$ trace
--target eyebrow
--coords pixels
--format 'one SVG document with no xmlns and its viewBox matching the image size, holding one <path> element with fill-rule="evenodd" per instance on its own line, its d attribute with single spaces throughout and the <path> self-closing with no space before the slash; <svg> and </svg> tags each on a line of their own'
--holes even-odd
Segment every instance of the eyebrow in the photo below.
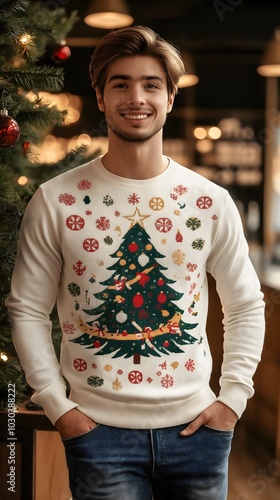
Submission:
<svg viewBox="0 0 280 500">
<path fill-rule="evenodd" d="M 117 74 L 113 75 L 109 78 L 108 83 L 115 80 L 125 80 L 127 81 L 132 79 L 133 78 L 125 74 Z M 163 79 L 157 75 L 144 75 L 139 79 L 142 81 L 157 80 L 163 83 L 164 83 Z"/>
</svg>

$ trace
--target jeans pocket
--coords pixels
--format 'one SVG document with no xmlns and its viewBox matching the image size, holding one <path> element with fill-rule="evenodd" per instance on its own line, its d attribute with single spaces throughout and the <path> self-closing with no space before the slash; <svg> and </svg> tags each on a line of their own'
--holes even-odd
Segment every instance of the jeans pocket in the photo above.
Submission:
<svg viewBox="0 0 280 500">
<path fill-rule="evenodd" d="M 205 424 L 204 425 L 203 427 L 211 432 L 216 432 L 222 434 L 228 435 L 232 435 L 234 433 L 234 429 L 227 429 L 229 430 L 220 429 L 209 426 Z"/>
<path fill-rule="evenodd" d="M 96 424 L 96 426 L 88 431 L 84 433 L 68 438 L 62 438 L 62 441 L 64 445 L 77 443 L 85 439 L 95 432 L 100 426 L 100 424 Z"/>
</svg>

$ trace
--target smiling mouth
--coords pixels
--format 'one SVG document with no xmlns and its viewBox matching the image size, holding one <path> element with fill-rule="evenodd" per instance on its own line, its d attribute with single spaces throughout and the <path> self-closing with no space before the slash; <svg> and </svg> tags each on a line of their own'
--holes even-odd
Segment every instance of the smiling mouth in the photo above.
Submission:
<svg viewBox="0 0 280 500">
<path fill-rule="evenodd" d="M 123 114 L 122 116 L 127 119 L 136 120 L 142 120 L 148 118 L 149 115 L 147 114 Z"/>
</svg>

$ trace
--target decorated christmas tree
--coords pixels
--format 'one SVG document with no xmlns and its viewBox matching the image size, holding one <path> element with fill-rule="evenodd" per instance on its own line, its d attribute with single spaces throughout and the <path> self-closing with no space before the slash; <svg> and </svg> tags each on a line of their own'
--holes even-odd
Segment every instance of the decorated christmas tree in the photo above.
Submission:
<svg viewBox="0 0 280 500">
<path fill-rule="evenodd" d="M 67 112 L 59 110 L 51 104 L 45 104 L 39 95 L 42 91 L 57 92 L 62 89 L 64 77 L 64 68 L 58 63 L 63 61 L 70 50 L 63 41 L 77 19 L 75 11 L 68 17 L 63 8 L 50 9 L 41 2 L 31 2 L 27 0 L 0 0 L 0 97 L 2 104 L 0 114 L 0 373 L 0 406 L 5 407 L 7 400 L 7 391 L 8 383 L 15 383 L 15 391 L 18 402 L 22 400 L 30 390 L 26 382 L 12 342 L 11 331 L 5 304 L 5 300 L 10 289 L 10 281 L 16 253 L 19 227 L 26 205 L 39 183 L 87 160 L 83 151 L 72 152 L 56 165 L 35 163 L 28 157 L 31 144 L 39 144 L 54 126 L 62 125 Z M 60 337 L 55 313 L 53 339 Z M 18 182 L 22 176 L 29 182 L 23 187 Z M 28 95 L 31 91 L 35 97 L 31 101 Z"/>
<path fill-rule="evenodd" d="M 117 251 L 110 256 L 116 260 L 112 266 L 107 269 L 113 272 L 109 278 L 101 283 L 105 288 L 94 296 L 101 302 L 96 308 L 84 311 L 90 318 L 85 322 L 80 315 L 77 327 L 84 333 L 73 341 L 94 350 L 97 355 L 112 354 L 112 358 L 123 357 L 128 358 L 133 356 L 134 364 L 139 364 L 142 356 L 158 356 L 183 352 L 182 346 L 193 343 L 198 340 L 188 332 L 198 325 L 186 323 L 182 320 L 183 311 L 176 303 L 183 295 L 174 290 L 171 285 L 176 282 L 166 277 L 164 273 L 166 268 L 158 261 L 165 256 L 160 254 L 151 243 L 150 238 L 143 227 L 136 223 L 129 229 Z"/>
</svg>

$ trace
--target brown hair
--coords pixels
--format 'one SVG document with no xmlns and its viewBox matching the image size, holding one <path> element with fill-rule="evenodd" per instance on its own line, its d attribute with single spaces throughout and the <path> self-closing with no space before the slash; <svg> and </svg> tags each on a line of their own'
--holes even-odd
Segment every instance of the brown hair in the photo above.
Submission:
<svg viewBox="0 0 280 500">
<path fill-rule="evenodd" d="M 166 41 L 159 35 L 149 28 L 144 26 L 132 26 L 113 31 L 103 37 L 96 47 L 91 60 L 89 69 L 90 71 L 90 76 L 93 88 L 98 90 L 103 95 L 107 74 L 108 64 L 117 58 L 122 56 L 145 55 L 154 57 L 158 59 L 164 67 L 166 74 L 168 91 L 169 95 L 173 92 L 177 93 L 178 87 L 177 87 L 180 76 L 185 73 L 185 68 L 179 52 L 172 44 Z"/>
</svg>

